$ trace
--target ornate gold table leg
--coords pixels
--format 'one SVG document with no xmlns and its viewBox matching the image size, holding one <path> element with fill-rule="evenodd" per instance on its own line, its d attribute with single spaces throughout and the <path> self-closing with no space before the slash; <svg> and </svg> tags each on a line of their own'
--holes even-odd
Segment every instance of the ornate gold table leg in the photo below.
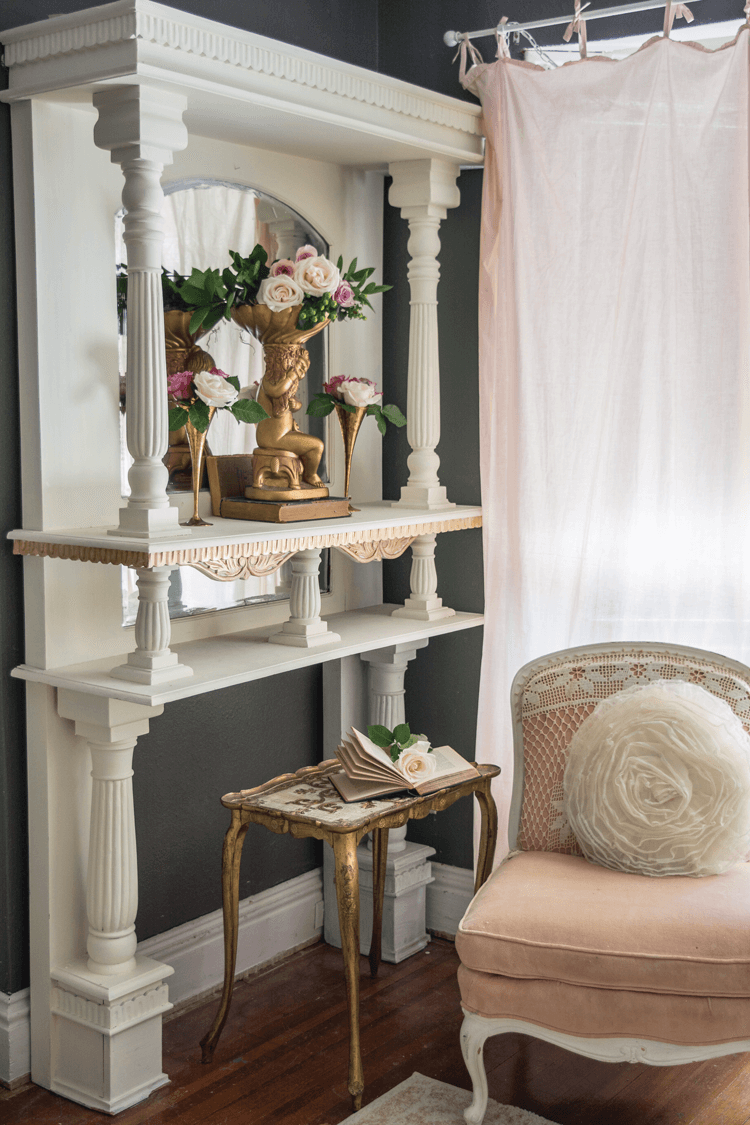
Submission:
<svg viewBox="0 0 750 1125">
<path fill-rule="evenodd" d="M 360 1046 L 359 1005 L 359 879 L 356 838 L 354 834 L 338 834 L 334 835 L 335 881 L 350 1023 L 349 1054 L 349 1076 L 348 1087 L 355 1111 L 361 1108 L 362 1093 L 364 1086 Z"/>
<path fill-rule="evenodd" d="M 373 979 L 377 974 L 381 959 L 381 948 L 383 909 L 388 843 L 388 829 L 375 829 L 372 834 L 373 846 L 373 918 L 371 944 L 369 955 L 370 972 Z"/>
<path fill-rule="evenodd" d="M 491 873 L 497 838 L 498 821 L 496 804 L 491 792 L 491 778 L 486 778 L 480 786 L 476 789 L 475 794 L 480 807 L 481 819 L 480 844 L 475 883 L 475 893 L 479 890 Z"/>
<path fill-rule="evenodd" d="M 203 1063 L 210 1063 L 228 1015 L 232 997 L 237 952 L 238 934 L 239 878 L 241 854 L 249 823 L 244 817 L 241 809 L 233 809 L 231 823 L 224 840 L 222 856 L 222 897 L 224 928 L 224 983 L 219 1009 L 210 1030 L 201 1041 Z"/>
</svg>

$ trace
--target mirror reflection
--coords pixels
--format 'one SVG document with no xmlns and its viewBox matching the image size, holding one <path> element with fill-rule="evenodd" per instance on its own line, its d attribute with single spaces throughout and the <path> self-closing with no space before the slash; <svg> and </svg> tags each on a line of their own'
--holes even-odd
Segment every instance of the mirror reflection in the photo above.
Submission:
<svg viewBox="0 0 750 1125">
<path fill-rule="evenodd" d="M 305 219 L 278 200 L 250 187 L 207 180 L 181 181 L 165 186 L 163 266 L 169 271 L 188 276 L 194 267 L 201 270 L 229 264 L 228 248 L 248 253 L 257 242 L 264 246 L 270 261 L 292 256 L 298 246 L 308 243 L 327 256 L 329 245 Z M 169 616 L 174 618 L 289 597 L 290 562 L 274 575 L 224 583 L 214 581 L 188 567 L 172 572 Z M 212 356 L 217 367 L 239 379 L 242 388 L 261 381 L 263 373 L 263 352 L 261 344 L 231 321 L 221 320 L 211 332 L 200 340 L 200 346 Z M 216 411 L 208 441 L 212 455 L 251 453 L 255 447 L 255 425 L 238 424 L 228 411 Z M 170 433 L 170 447 L 165 459 L 169 472 L 168 492 L 191 492 L 190 455 L 182 432 Z M 327 378 L 326 333 L 309 340 L 310 377 L 301 384 L 302 412 Z M 123 625 L 134 624 L 137 605 L 136 572 L 123 567 Z M 121 317 L 119 346 L 121 399 L 124 408 L 127 313 Z M 126 447 L 124 409 L 121 416 L 121 477 L 123 497 L 128 495 L 127 474 L 131 461 Z M 127 263 L 122 214 L 116 216 L 116 263 Z M 324 439 L 325 419 L 305 418 L 308 431 Z M 329 591 L 327 551 L 320 570 L 321 591 Z M 324 461 L 319 470 L 322 480 L 328 480 Z"/>
</svg>

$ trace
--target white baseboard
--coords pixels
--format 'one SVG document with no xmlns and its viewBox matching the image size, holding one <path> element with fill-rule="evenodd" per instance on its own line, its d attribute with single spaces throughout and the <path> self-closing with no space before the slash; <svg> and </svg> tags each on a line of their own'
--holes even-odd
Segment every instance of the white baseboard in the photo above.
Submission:
<svg viewBox="0 0 750 1125">
<path fill-rule="evenodd" d="M 474 875 L 471 870 L 433 862 L 432 867 L 433 883 L 427 887 L 426 906 L 426 925 L 427 929 L 441 935 L 455 936 L 461 919 L 474 894 Z"/>
<path fill-rule="evenodd" d="M 316 869 L 242 901 L 240 905 L 237 974 L 247 972 L 321 936 L 323 922 L 323 888 L 322 869 Z M 169 999 L 178 1004 L 213 989 L 223 981 L 223 921 L 221 909 L 139 943 L 138 953 L 170 965 L 175 971 L 169 982 Z M 432 867 L 433 882 L 426 888 L 426 926 L 430 930 L 453 937 L 473 893 L 473 873 L 469 870 L 433 862 Z M 29 1027 L 29 988 L 10 995 L 0 993 L 0 1080 L 8 1084 L 30 1072 Z"/>
<path fill-rule="evenodd" d="M 29 1074 L 31 1069 L 30 1058 L 29 987 L 12 994 L 0 992 L 0 1081 L 9 1084 Z"/>
<path fill-rule="evenodd" d="M 239 934 L 236 973 L 240 974 L 257 967 L 321 936 L 323 921 L 323 892 L 322 869 L 316 869 L 242 901 L 239 908 Z M 177 1004 L 212 989 L 223 981 L 223 919 L 221 909 L 139 943 L 137 952 L 174 967 L 174 974 L 169 980 L 169 1000 Z"/>
</svg>

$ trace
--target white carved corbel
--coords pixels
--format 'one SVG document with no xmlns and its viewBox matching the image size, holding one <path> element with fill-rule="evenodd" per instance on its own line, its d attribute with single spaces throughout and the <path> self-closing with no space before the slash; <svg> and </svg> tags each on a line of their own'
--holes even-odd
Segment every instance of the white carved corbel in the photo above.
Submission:
<svg viewBox="0 0 750 1125">
<path fill-rule="evenodd" d="M 189 136 L 181 118 L 188 102 L 183 96 L 145 85 L 114 86 L 94 94 L 94 103 L 99 115 L 94 131 L 95 145 L 111 152 L 112 161 L 121 165 L 125 181 L 123 192 L 125 240 L 128 255 L 127 412 L 127 444 L 133 460 L 128 476 L 131 491 L 126 508 L 121 509 L 119 526 L 110 534 L 148 538 L 191 534 L 179 526 L 178 509 L 170 505 L 166 491 L 168 472 L 162 461 L 168 446 L 166 376 L 161 279 L 163 231 L 161 216 L 163 197 L 160 179 L 164 165 L 172 163 L 173 153 L 186 147 Z"/>
<path fill-rule="evenodd" d="M 455 182 L 460 170 L 457 164 L 439 158 L 392 163 L 388 168 L 393 179 L 388 200 L 409 223 L 410 236 L 408 244 L 410 259 L 408 274 L 411 296 L 407 404 L 407 438 L 412 451 L 408 459 L 410 474 L 407 484 L 401 490 L 400 506 L 433 509 L 453 507 L 438 479 L 439 459 L 436 450 L 440 437 L 440 388 L 438 343 L 437 290 L 440 273 L 438 258 L 440 247 L 439 228 L 449 209 L 458 205 L 461 196 Z"/>
</svg>

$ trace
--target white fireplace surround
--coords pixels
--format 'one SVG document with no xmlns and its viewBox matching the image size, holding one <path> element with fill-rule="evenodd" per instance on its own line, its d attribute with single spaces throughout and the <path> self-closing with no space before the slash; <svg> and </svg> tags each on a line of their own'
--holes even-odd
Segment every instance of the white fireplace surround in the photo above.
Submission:
<svg viewBox="0 0 750 1125">
<path fill-rule="evenodd" d="M 481 524 L 481 509 L 453 504 L 441 482 L 437 305 L 440 225 L 459 201 L 456 181 L 460 167 L 483 162 L 479 107 L 147 0 L 117 1 L 0 33 L 9 74 L 15 196 L 24 527 L 12 533 L 15 552 L 24 555 L 26 661 L 13 673 L 27 680 L 31 895 L 31 988 L 29 997 L 33 1081 L 110 1115 L 134 1104 L 169 1079 L 161 1070 L 161 1024 L 177 974 L 162 959 L 167 937 L 136 945 L 137 861 L 132 796 L 132 751 L 154 716 L 178 699 L 316 663 L 339 668 L 361 653 L 416 653 L 431 637 L 480 625 L 482 618 L 442 605 L 435 561 L 435 535 Z M 363 427 L 355 457 L 353 518 L 289 528 L 214 519 L 212 528 L 183 529 L 180 500 L 165 493 L 166 424 L 160 270 L 162 184 L 206 177 L 251 187 L 280 200 L 321 232 L 333 258 L 355 254 L 382 272 L 383 176 L 393 176 L 390 200 L 410 227 L 408 277 L 386 279 L 411 289 L 411 315 L 407 402 L 409 459 L 400 499 L 386 504 L 380 492 L 381 443 L 375 427 Z M 170 623 L 165 605 L 170 567 L 245 559 L 261 573 L 296 555 L 293 583 L 305 583 L 321 546 L 332 546 L 331 589 L 303 618 L 300 599 L 234 609 Z M 113 217 L 124 204 L 130 270 L 128 404 L 131 496 L 121 497 Z M 382 381 L 380 317 L 329 332 L 330 367 Z M 381 561 L 413 548 L 410 596 L 404 606 L 382 606 Z M 4 1034 L 17 1068 L 27 1003 L 21 994 L 0 1002 L 0 1063 Z M 324 728 L 336 740 L 367 691 L 356 685 L 324 701 Z M 121 626 L 120 564 L 138 570 L 140 598 L 135 630 Z M 344 455 L 331 423 L 327 444 L 333 493 L 342 491 Z M 266 958 L 262 914 L 249 910 L 255 957 Z M 286 622 L 301 646 L 265 643 Z M 285 891 L 273 887 L 263 901 L 278 903 Z"/>
</svg>

